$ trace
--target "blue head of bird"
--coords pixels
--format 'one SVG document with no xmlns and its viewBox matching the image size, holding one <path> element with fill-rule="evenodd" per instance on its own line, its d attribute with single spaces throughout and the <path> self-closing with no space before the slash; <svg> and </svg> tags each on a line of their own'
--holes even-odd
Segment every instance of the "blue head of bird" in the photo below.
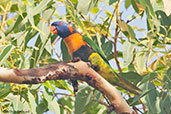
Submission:
<svg viewBox="0 0 171 114">
<path fill-rule="evenodd" d="M 56 34 L 63 38 L 65 38 L 74 33 L 77 32 L 71 25 L 62 21 L 55 21 L 57 22 L 53 22 L 51 25 L 50 30 L 51 33 Z"/>
</svg>

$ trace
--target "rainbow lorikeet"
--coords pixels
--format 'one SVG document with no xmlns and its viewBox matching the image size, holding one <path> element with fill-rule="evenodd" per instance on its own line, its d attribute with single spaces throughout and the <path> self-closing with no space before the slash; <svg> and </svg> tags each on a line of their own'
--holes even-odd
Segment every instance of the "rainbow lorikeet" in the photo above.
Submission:
<svg viewBox="0 0 171 114">
<path fill-rule="evenodd" d="M 63 38 L 64 41 L 72 58 L 78 58 L 78 57 L 82 60 L 86 62 L 90 62 L 94 67 L 92 67 L 97 69 L 94 69 L 110 83 L 113 85 L 116 85 L 129 91 L 135 94 L 138 94 L 142 91 L 134 85 L 128 81 L 122 78 L 118 75 L 116 73 L 112 68 L 97 52 L 93 51 L 91 47 L 84 41 L 82 35 L 74 28 L 69 24 L 61 21 L 57 21 L 52 23 L 50 29 L 51 33 L 56 34 Z"/>
</svg>

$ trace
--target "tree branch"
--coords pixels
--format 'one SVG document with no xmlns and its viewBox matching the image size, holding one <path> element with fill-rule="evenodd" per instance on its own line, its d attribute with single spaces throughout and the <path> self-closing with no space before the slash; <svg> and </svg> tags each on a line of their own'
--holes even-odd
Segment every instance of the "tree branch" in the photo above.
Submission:
<svg viewBox="0 0 171 114">
<path fill-rule="evenodd" d="M 43 67 L 36 68 L 32 69 L 21 70 L 17 69 L 9 69 L 0 67 L 0 81 L 5 82 L 17 83 L 24 84 L 35 84 L 44 82 L 47 80 L 64 80 L 68 79 L 81 80 L 86 82 L 90 85 L 98 90 L 104 94 L 109 100 L 117 114 L 130 114 L 134 113 L 127 103 L 122 97 L 119 91 L 113 86 L 109 83 L 95 71 L 86 63 L 82 61 L 78 61 L 76 62 L 60 62 L 56 64 L 50 64 Z"/>
</svg>

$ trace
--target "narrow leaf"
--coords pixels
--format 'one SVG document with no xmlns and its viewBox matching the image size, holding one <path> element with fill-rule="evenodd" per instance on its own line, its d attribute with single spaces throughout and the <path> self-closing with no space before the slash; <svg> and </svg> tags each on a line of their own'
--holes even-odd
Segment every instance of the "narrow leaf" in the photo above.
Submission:
<svg viewBox="0 0 171 114">
<path fill-rule="evenodd" d="M 122 50 L 124 62 L 124 66 L 127 66 L 132 62 L 133 58 L 133 52 L 135 48 L 135 45 L 129 42 L 130 41 L 125 41 L 123 45 L 123 52 Z"/>
<path fill-rule="evenodd" d="M 59 105 L 55 99 L 54 99 L 52 95 L 49 94 L 45 91 L 43 91 L 43 94 L 45 98 L 48 103 L 48 109 L 56 114 L 60 114 L 60 110 Z"/>
<path fill-rule="evenodd" d="M 4 83 L 0 82 L 0 99 L 1 99 L 7 96 L 11 91 L 11 87 L 10 83 Z"/>
<path fill-rule="evenodd" d="M 78 3 L 77 8 L 78 12 L 83 12 L 81 13 L 86 14 L 96 5 L 97 5 L 98 0 L 79 0 Z"/>
<path fill-rule="evenodd" d="M 36 104 L 34 96 L 29 92 L 31 91 L 28 91 L 28 97 L 31 110 L 33 114 L 37 114 L 36 109 Z"/>
<path fill-rule="evenodd" d="M 136 53 L 135 61 L 138 69 L 140 71 L 142 71 L 144 67 L 145 63 L 146 56 L 143 52 L 140 52 Z"/>
<path fill-rule="evenodd" d="M 47 4 L 52 0 L 42 0 L 39 4 L 39 5 L 35 7 L 32 11 L 32 14 L 33 16 L 40 13 L 47 8 Z"/>
<path fill-rule="evenodd" d="M 0 54 L 0 65 L 3 64 L 4 61 L 9 57 L 11 53 L 14 48 L 14 46 L 13 45 L 9 45 L 5 47 Z"/>
<path fill-rule="evenodd" d="M 81 90 L 80 88 L 79 91 L 77 94 L 75 102 L 75 114 L 82 114 L 84 112 L 85 108 L 85 107 L 90 101 L 90 99 L 93 94 L 93 93 L 92 89 L 88 86 L 84 86 Z"/>
</svg>

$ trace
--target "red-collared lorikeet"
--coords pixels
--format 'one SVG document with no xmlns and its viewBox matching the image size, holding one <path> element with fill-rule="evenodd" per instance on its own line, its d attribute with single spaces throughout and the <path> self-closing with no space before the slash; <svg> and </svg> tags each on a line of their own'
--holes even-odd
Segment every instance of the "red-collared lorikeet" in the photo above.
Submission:
<svg viewBox="0 0 171 114">
<path fill-rule="evenodd" d="M 110 83 L 113 85 L 116 85 L 129 91 L 135 94 L 138 94 L 142 91 L 134 85 L 128 81 L 122 78 L 118 75 L 115 72 L 109 64 L 96 52 L 84 41 L 82 35 L 73 27 L 69 24 L 61 21 L 57 21 L 52 23 L 50 29 L 51 33 L 56 34 L 63 38 L 64 41 L 68 49 L 69 53 L 72 58 L 78 57 L 82 60 L 86 62 L 90 62 L 96 69 L 94 69 Z"/>
</svg>

